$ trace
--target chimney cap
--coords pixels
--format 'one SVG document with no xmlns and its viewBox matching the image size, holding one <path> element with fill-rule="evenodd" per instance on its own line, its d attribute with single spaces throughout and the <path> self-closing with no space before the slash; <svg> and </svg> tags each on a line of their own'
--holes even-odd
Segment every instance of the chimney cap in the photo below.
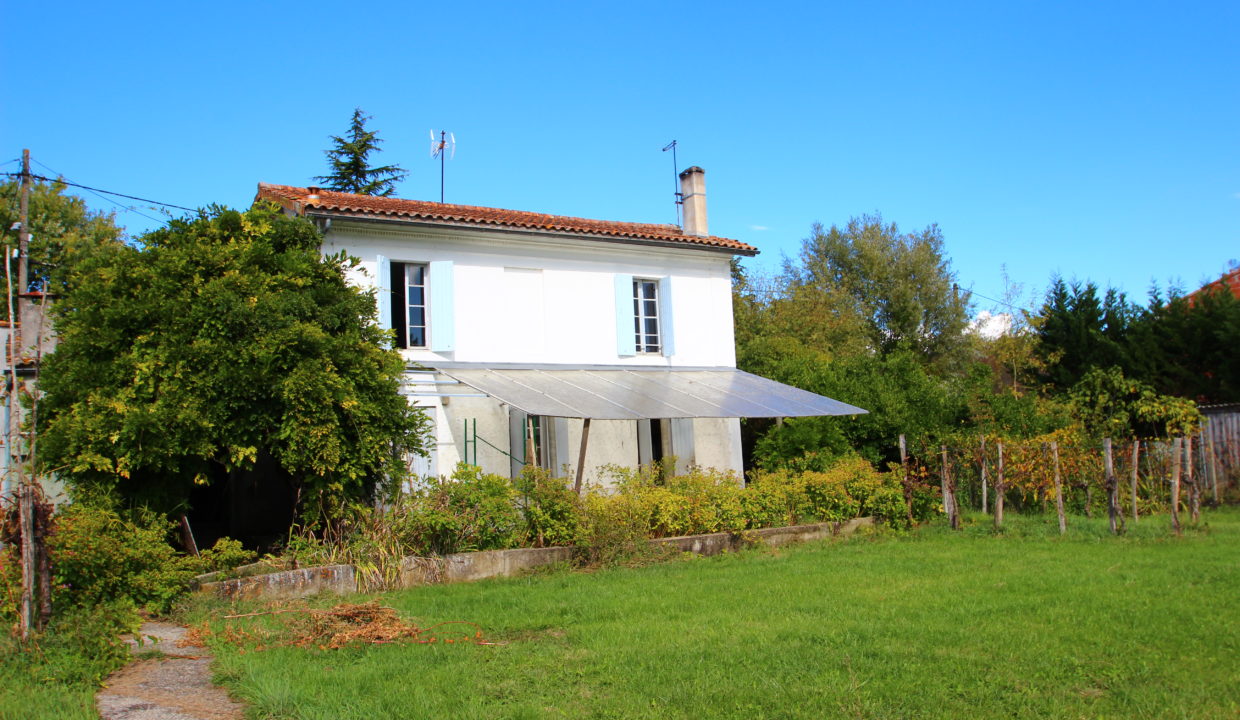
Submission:
<svg viewBox="0 0 1240 720">
<path fill-rule="evenodd" d="M 679 176 L 682 179 L 689 175 L 694 173 L 705 174 L 705 170 L 698 166 L 691 166 L 680 173 Z"/>
</svg>

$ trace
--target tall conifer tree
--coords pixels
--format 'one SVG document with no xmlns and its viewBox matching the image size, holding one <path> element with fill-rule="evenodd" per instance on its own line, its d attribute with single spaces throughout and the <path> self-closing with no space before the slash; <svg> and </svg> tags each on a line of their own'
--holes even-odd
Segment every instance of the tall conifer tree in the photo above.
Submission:
<svg viewBox="0 0 1240 720">
<path fill-rule="evenodd" d="M 396 183 L 405 178 L 409 174 L 404 169 L 394 165 L 371 167 L 368 160 L 370 153 L 378 151 L 378 145 L 382 142 L 375 131 L 367 130 L 364 123 L 372 118 L 356 107 L 346 137 L 331 136 L 335 148 L 325 151 L 330 171 L 328 175 L 314 178 L 328 189 L 344 192 L 388 197 L 394 193 Z"/>
</svg>

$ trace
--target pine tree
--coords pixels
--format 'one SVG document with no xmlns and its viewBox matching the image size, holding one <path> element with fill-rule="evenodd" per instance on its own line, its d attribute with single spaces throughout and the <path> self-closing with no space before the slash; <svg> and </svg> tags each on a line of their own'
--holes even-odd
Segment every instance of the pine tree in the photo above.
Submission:
<svg viewBox="0 0 1240 720">
<path fill-rule="evenodd" d="M 324 183 L 324 188 L 344 192 L 388 197 L 393 194 L 395 184 L 409 175 L 404 169 L 394 165 L 375 167 L 369 167 L 368 156 L 373 151 L 377 151 L 381 141 L 376 132 L 366 129 L 365 124 L 371 117 L 363 113 L 360 108 L 355 108 L 347 137 L 335 136 L 330 137 L 336 147 L 326 151 L 330 170 L 329 175 L 313 178 L 318 182 Z"/>
</svg>

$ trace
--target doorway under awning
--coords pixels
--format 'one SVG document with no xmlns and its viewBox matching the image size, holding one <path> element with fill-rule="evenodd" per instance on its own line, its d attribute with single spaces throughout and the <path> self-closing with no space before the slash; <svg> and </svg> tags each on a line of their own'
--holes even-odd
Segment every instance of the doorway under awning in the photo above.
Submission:
<svg viewBox="0 0 1240 720">
<path fill-rule="evenodd" d="M 851 415 L 868 413 L 863 409 L 734 368 L 722 367 L 676 367 L 527 365 L 454 363 L 433 363 L 433 370 L 530 415 L 584 419 L 576 486 L 580 490 L 591 420 L 631 420 L 708 418 L 771 418 Z"/>
</svg>

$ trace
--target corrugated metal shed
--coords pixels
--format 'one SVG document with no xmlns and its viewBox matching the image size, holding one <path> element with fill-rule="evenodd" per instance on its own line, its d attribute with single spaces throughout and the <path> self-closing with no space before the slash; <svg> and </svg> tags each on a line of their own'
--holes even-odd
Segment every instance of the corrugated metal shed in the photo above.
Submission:
<svg viewBox="0 0 1240 720">
<path fill-rule="evenodd" d="M 442 364 L 434 366 L 437 371 L 529 414 L 571 418 L 590 418 L 598 420 L 688 418 L 798 417 L 864 414 L 866 410 L 733 368 L 656 368 L 600 366 L 580 367 L 546 366 L 519 367 Z"/>
</svg>

